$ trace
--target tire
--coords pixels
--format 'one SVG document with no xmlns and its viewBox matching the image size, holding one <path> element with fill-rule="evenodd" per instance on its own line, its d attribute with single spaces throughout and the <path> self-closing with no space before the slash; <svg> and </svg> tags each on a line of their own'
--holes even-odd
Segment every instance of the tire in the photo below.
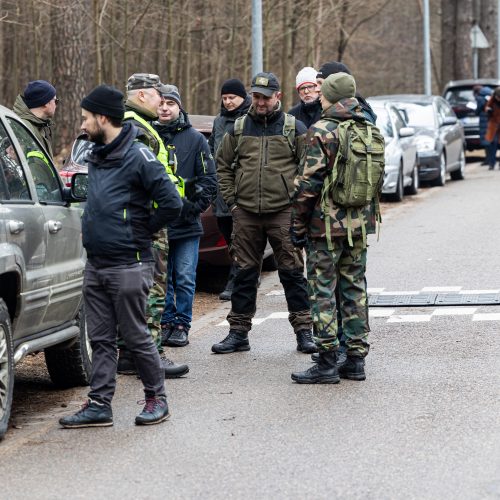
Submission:
<svg viewBox="0 0 500 500">
<path fill-rule="evenodd" d="M 465 164 L 466 166 L 465 154 L 463 148 L 462 148 L 460 153 L 459 162 L 460 166 L 457 170 L 450 172 L 450 176 L 452 180 L 463 180 L 465 177 Z"/>
<path fill-rule="evenodd" d="M 278 264 L 274 255 L 274 253 L 263 260 L 262 267 L 262 271 L 266 272 L 270 272 L 275 271 L 278 269 Z"/>
<path fill-rule="evenodd" d="M 403 177 L 402 169 L 400 169 L 398 177 L 397 185 L 395 193 L 388 194 L 387 197 L 390 201 L 397 202 L 401 202 L 403 198 L 404 194 Z"/>
<path fill-rule="evenodd" d="M 3 299 L 0 299 L 0 440 L 3 438 L 7 430 L 11 411 L 13 397 L 14 377 L 13 346 L 12 345 L 12 330 L 9 313 L 6 305 Z"/>
<path fill-rule="evenodd" d="M 415 163 L 412 174 L 412 184 L 405 189 L 405 194 L 411 195 L 415 195 L 418 194 L 419 186 L 420 186 L 419 179 L 419 174 L 418 165 Z"/>
<path fill-rule="evenodd" d="M 67 347 L 56 345 L 46 349 L 44 353 L 47 368 L 52 382 L 59 388 L 67 388 L 77 386 L 84 386 L 89 384 L 91 369 L 91 348 L 87 332 L 84 309 L 83 303 L 76 319 L 80 328 L 80 333 L 76 341 Z"/>
<path fill-rule="evenodd" d="M 432 181 L 432 185 L 437 186 L 444 186 L 446 182 L 446 158 L 444 152 L 442 152 L 440 158 L 440 168 L 439 175 L 437 178 Z"/>
</svg>

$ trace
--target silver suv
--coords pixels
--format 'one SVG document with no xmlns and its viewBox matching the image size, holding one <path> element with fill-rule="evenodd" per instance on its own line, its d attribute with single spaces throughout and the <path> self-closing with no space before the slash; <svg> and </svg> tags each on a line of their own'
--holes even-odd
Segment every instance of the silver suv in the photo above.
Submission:
<svg viewBox="0 0 500 500">
<path fill-rule="evenodd" d="M 50 377 L 56 386 L 65 387 L 87 384 L 90 371 L 90 346 L 87 340 L 82 299 L 83 272 L 85 259 L 81 238 L 81 208 L 70 203 L 76 201 L 73 188 L 64 187 L 55 167 L 31 132 L 16 115 L 5 107 L 0 106 L 0 440 L 6 432 L 12 403 L 14 379 L 14 366 L 27 354 L 44 350 L 45 358 Z"/>
</svg>

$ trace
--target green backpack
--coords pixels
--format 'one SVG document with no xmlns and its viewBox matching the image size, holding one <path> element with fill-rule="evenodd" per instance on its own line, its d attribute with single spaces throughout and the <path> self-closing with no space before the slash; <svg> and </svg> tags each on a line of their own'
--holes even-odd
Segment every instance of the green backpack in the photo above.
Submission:
<svg viewBox="0 0 500 500">
<path fill-rule="evenodd" d="M 334 120 L 338 123 L 337 130 L 339 143 L 338 150 L 328 177 L 325 181 L 322 193 L 322 206 L 326 221 L 326 228 L 328 247 L 332 251 L 329 209 L 329 198 L 331 197 L 336 205 L 347 209 L 347 226 L 349 243 L 352 247 L 352 230 L 351 223 L 353 210 L 357 210 L 375 201 L 377 223 L 381 223 L 379 196 L 383 182 L 385 162 L 385 141 L 378 128 L 370 122 L 349 119 L 344 121 Z M 366 244 L 366 230 L 364 222 L 361 226 L 364 244 Z"/>
</svg>

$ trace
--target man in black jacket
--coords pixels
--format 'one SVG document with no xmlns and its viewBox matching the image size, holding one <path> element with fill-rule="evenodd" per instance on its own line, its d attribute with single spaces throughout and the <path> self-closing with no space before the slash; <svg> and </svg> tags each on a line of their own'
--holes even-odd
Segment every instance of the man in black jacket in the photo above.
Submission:
<svg viewBox="0 0 500 500">
<path fill-rule="evenodd" d="M 182 217 L 175 221 L 170 221 L 167 227 L 169 251 L 167 265 L 167 281 L 165 306 L 161 319 L 163 344 L 172 347 L 181 347 L 189 344 L 188 335 L 192 318 L 192 308 L 195 291 L 199 244 L 203 229 L 201 223 L 200 214 L 208 208 L 216 192 L 217 185 L 214 161 L 205 138 L 201 133 L 192 127 L 187 113 L 183 110 L 179 91 L 175 85 L 161 85 L 160 90 L 162 100 L 158 110 L 159 119 L 154 125 L 166 148 L 177 155 L 177 174 L 187 182 Z"/>
<path fill-rule="evenodd" d="M 296 77 L 296 87 L 300 100 L 301 101 L 289 110 L 289 114 L 295 116 L 298 120 L 302 121 L 307 128 L 314 124 L 320 118 L 322 110 L 319 98 L 320 94 L 316 81 L 317 70 L 312 67 L 303 67 L 298 73 Z"/>
<path fill-rule="evenodd" d="M 133 356 L 145 391 L 145 407 L 135 420 L 136 425 L 156 424 L 169 418 L 164 382 L 164 372 L 158 352 L 149 333 L 145 318 L 146 303 L 153 280 L 154 263 L 151 244 L 153 234 L 179 216 L 182 206 L 181 199 L 162 165 L 148 148 L 136 140 L 142 133 L 131 123 L 122 124 L 124 113 L 123 94 L 111 86 L 100 85 L 82 100 L 82 129 L 95 144 L 89 156 L 88 197 L 82 221 L 82 239 L 87 252 L 83 291 L 88 332 L 92 349 L 92 371 L 88 399 L 83 408 L 74 415 L 60 419 L 60 424 L 67 428 L 109 426 L 113 424 L 111 405 L 116 383 L 117 355 L 116 340 L 117 328 Z M 152 211 L 152 200 L 156 202 Z"/>
</svg>

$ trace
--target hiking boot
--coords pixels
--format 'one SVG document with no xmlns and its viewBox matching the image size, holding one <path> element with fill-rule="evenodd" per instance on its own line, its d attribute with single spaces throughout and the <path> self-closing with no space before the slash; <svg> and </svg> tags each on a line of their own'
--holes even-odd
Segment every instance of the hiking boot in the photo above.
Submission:
<svg viewBox="0 0 500 500">
<path fill-rule="evenodd" d="M 347 358 L 347 354 L 343 351 L 337 351 L 337 367 L 339 368 L 345 364 Z M 311 361 L 315 363 L 317 363 L 319 359 L 320 355 L 319 353 L 315 353 L 311 354 Z"/>
<path fill-rule="evenodd" d="M 168 358 L 164 357 L 161 357 L 161 364 L 165 371 L 165 378 L 167 379 L 178 378 L 188 373 L 189 369 L 188 365 L 184 364 L 177 364 Z"/>
<path fill-rule="evenodd" d="M 365 370 L 364 371 L 365 362 L 364 358 L 355 356 L 349 356 L 348 354 L 346 361 L 343 366 L 339 367 L 339 374 L 341 378 L 349 379 L 351 380 L 362 381 L 366 379 Z"/>
<path fill-rule="evenodd" d="M 304 330 L 306 329 L 298 331 L 296 334 L 297 342 L 297 350 L 301 352 L 309 354 L 314 353 L 318 350 L 316 345 L 312 339 L 312 334 L 310 330 Z"/>
<path fill-rule="evenodd" d="M 318 383 L 323 384 L 335 384 L 340 382 L 339 372 L 336 363 L 337 356 L 335 351 L 319 352 L 319 362 L 303 372 L 295 372 L 291 374 L 292 380 L 300 384 L 314 384 Z"/>
<path fill-rule="evenodd" d="M 172 347 L 181 347 L 185 346 L 189 344 L 188 335 L 189 330 L 183 325 L 175 325 L 173 328 L 169 337 L 165 343 L 165 345 Z"/>
<path fill-rule="evenodd" d="M 240 351 L 246 351 L 250 350 L 250 347 L 247 332 L 239 331 L 230 329 L 228 335 L 221 342 L 217 343 L 212 346 L 212 352 L 217 353 L 230 353 Z"/>
<path fill-rule="evenodd" d="M 121 349 L 119 351 L 117 367 L 117 373 L 127 375 L 133 375 L 137 373 L 135 362 L 132 355 L 129 351 L 125 351 Z"/>
<path fill-rule="evenodd" d="M 230 301 L 231 299 L 232 291 L 232 287 L 230 288 L 228 287 L 229 283 L 227 284 L 225 288 L 219 295 L 219 299 L 225 301 Z"/>
<path fill-rule="evenodd" d="M 160 331 L 161 339 L 161 345 L 163 346 L 167 345 L 167 341 L 171 335 L 174 325 L 167 323 L 161 325 L 161 333 Z"/>
<path fill-rule="evenodd" d="M 89 398 L 82 406 L 82 407 L 76 414 L 59 419 L 60 426 L 66 428 L 104 427 L 111 426 L 113 425 L 113 420 L 112 411 L 110 407 Z"/>
<path fill-rule="evenodd" d="M 145 405 L 142 411 L 135 419 L 135 425 L 149 425 L 161 423 L 170 417 L 166 397 L 162 396 L 158 397 L 152 396 L 154 397 L 146 397 L 146 399 L 137 403 Z"/>
</svg>

